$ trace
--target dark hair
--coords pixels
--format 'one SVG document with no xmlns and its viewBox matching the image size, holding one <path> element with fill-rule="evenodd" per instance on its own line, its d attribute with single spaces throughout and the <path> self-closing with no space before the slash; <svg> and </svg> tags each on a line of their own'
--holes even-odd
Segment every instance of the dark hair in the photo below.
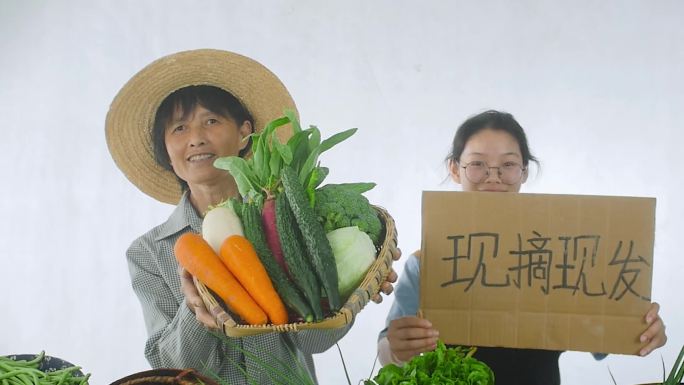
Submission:
<svg viewBox="0 0 684 385">
<path fill-rule="evenodd" d="M 527 167 L 530 161 L 534 162 L 538 164 L 538 160 L 531 154 L 524 130 L 511 114 L 494 110 L 489 110 L 468 118 L 457 130 L 453 140 L 451 152 L 446 158 L 447 162 L 450 161 L 459 162 L 467 141 L 475 134 L 484 129 L 500 130 L 508 133 L 515 138 L 520 148 L 524 167 Z"/>
<path fill-rule="evenodd" d="M 184 87 L 175 91 L 164 99 L 156 112 L 151 137 L 155 161 L 166 170 L 173 171 L 165 143 L 165 130 L 168 123 L 173 119 L 176 109 L 180 109 L 183 113 L 183 120 L 199 105 L 214 113 L 235 121 L 239 126 L 248 120 L 254 130 L 254 121 L 250 113 L 234 95 L 218 87 L 206 85 Z M 246 147 L 237 154 L 242 157 L 249 152 L 251 145 L 251 137 Z M 176 176 L 181 186 L 182 191 L 187 191 L 188 183 Z"/>
</svg>

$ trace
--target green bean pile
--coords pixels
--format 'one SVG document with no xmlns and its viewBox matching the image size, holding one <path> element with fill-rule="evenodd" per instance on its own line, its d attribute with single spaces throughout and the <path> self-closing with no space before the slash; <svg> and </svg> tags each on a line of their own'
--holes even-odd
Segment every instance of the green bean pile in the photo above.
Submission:
<svg viewBox="0 0 684 385">
<path fill-rule="evenodd" d="M 78 371 L 82 367 L 74 366 L 55 371 L 45 372 L 38 369 L 45 356 L 43 351 L 33 359 L 29 361 L 22 360 L 16 361 L 9 358 L 0 356 L 0 385 L 88 385 L 88 380 L 90 374 L 83 376 L 77 376 L 74 372 Z"/>
</svg>

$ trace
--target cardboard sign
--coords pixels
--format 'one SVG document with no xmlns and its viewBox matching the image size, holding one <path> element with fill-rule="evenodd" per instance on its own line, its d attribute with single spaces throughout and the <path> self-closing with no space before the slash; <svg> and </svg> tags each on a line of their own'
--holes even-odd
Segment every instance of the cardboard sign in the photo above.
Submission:
<svg viewBox="0 0 684 385">
<path fill-rule="evenodd" d="M 612 353 L 637 354 L 642 344 L 637 340 L 646 327 L 644 317 L 650 306 L 655 222 L 655 198 L 499 193 L 450 192 L 424 192 L 422 204 L 422 237 L 419 316 L 429 319 L 440 332 L 440 338 L 450 344 L 567 350 Z"/>
</svg>

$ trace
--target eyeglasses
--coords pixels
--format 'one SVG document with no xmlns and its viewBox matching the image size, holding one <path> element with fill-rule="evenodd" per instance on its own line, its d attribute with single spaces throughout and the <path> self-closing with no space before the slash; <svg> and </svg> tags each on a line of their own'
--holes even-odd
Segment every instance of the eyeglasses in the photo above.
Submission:
<svg viewBox="0 0 684 385">
<path fill-rule="evenodd" d="M 512 185 L 517 183 L 521 180 L 526 168 L 515 162 L 505 162 L 502 166 L 494 167 L 489 167 L 485 161 L 473 161 L 461 166 L 465 171 L 465 175 L 470 182 L 478 184 L 486 181 L 490 174 L 490 169 L 497 169 L 498 176 L 503 184 Z"/>
</svg>

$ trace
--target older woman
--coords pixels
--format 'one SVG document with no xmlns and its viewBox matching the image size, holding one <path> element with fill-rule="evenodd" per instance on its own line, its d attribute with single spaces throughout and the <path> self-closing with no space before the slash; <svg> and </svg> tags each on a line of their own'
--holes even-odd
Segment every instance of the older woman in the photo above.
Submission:
<svg viewBox="0 0 684 385">
<path fill-rule="evenodd" d="M 312 354 L 323 352 L 345 335 L 349 328 L 291 333 L 276 333 L 232 339 L 233 344 L 227 344 L 215 335 L 217 325 L 203 304 L 187 272 L 180 270 L 173 253 L 174 243 L 181 234 L 190 231 L 200 233 L 203 214 L 208 208 L 238 194 L 235 182 L 228 172 L 214 168 L 213 161 L 219 157 L 248 154 L 250 143 L 246 138 L 253 132 L 281 114 L 284 108 L 294 109 L 294 103 L 284 86 L 269 70 L 251 59 L 232 53 L 213 50 L 197 50 L 174 54 L 155 61 L 135 75 L 122 89 L 113 102 L 107 118 L 107 139 L 111 154 L 128 179 L 144 192 L 161 202 L 178 204 L 168 220 L 135 240 L 126 253 L 133 287 L 141 302 L 148 333 L 145 354 L 152 367 L 196 368 L 207 373 L 217 374 L 230 384 L 269 384 L 275 382 L 263 366 L 302 368 L 315 380 Z M 383 286 L 383 291 L 388 294 L 397 275 L 393 274 Z M 284 140 L 290 133 L 282 130 L 279 134 Z"/>
</svg>

